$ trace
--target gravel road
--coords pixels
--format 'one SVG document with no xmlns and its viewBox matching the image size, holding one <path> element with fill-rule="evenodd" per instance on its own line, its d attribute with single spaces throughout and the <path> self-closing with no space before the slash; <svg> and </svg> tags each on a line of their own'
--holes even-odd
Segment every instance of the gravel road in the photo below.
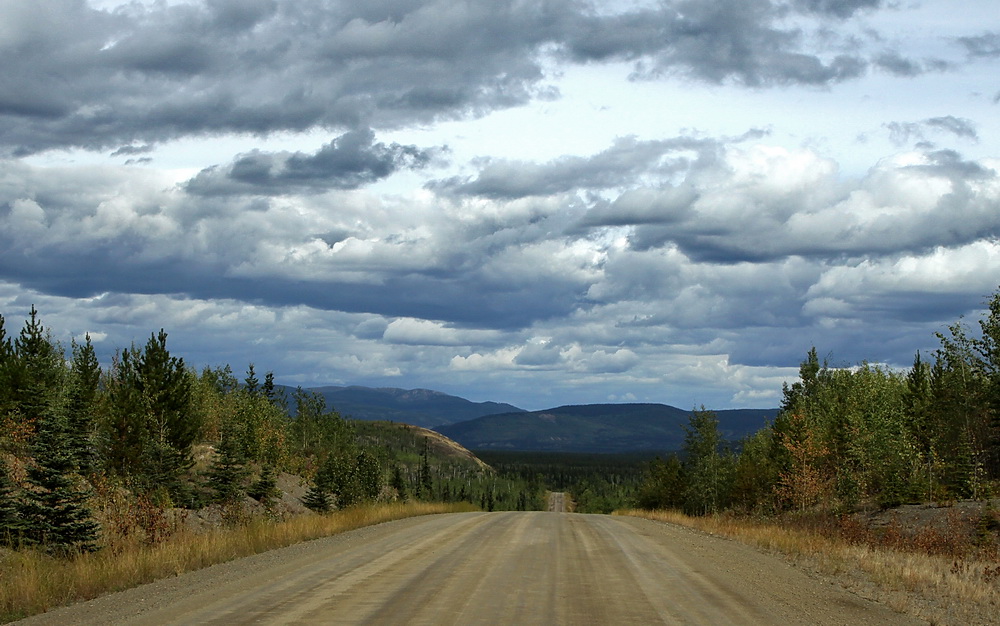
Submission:
<svg viewBox="0 0 1000 626">
<path fill-rule="evenodd" d="M 796 570 L 779 559 L 734 542 L 666 524 L 636 518 L 540 512 L 505 512 L 438 515 L 400 520 L 219 565 L 30 618 L 23 624 L 431 624 L 715 624 L 907 624 L 920 623 Z"/>
</svg>

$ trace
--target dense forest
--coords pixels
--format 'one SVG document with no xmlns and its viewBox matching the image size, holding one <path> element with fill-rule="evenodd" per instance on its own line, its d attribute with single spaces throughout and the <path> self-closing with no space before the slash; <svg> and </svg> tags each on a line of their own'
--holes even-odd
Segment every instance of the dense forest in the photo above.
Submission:
<svg viewBox="0 0 1000 626">
<path fill-rule="evenodd" d="M 404 499 L 467 501 L 488 510 L 541 508 L 545 494 L 537 481 L 508 479 L 473 460 L 457 461 L 433 449 L 430 432 L 394 424 L 354 423 L 328 407 L 321 395 L 298 388 L 288 397 L 276 388 L 271 372 L 260 381 L 252 363 L 241 382 L 228 365 L 196 371 L 168 350 L 166 332 L 152 333 L 145 345 L 120 349 L 107 367 L 101 368 L 89 335 L 67 349 L 55 342 L 34 307 L 17 336 L 10 338 L 0 315 L 0 544 L 39 548 L 55 554 L 102 548 L 115 532 L 143 532 L 150 542 L 161 538 L 169 510 L 217 507 L 230 523 L 246 518 L 250 499 L 275 514 L 279 473 L 295 475 L 309 484 L 302 503 L 315 511 L 324 512 L 371 500 Z"/>
<path fill-rule="evenodd" d="M 798 381 L 784 387 L 780 413 L 771 425 L 734 445 L 721 439 L 715 414 L 707 410 L 693 411 L 681 454 L 654 461 L 636 495 L 636 505 L 645 508 L 679 508 L 693 515 L 727 510 L 768 514 L 786 511 L 846 512 L 866 508 L 889 508 L 903 503 L 940 502 L 989 497 L 1000 475 L 1000 291 L 990 298 L 985 316 L 972 327 L 960 320 L 938 335 L 940 346 L 928 359 L 917 351 L 909 371 L 896 371 L 874 364 L 832 368 L 812 349 L 801 364 Z"/>
</svg>

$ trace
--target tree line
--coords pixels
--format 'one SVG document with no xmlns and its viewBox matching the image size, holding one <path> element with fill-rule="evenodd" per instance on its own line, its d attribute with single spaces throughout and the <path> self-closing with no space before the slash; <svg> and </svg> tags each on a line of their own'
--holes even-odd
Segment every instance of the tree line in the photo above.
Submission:
<svg viewBox="0 0 1000 626">
<path fill-rule="evenodd" d="M 277 476 L 284 471 L 309 480 L 304 504 L 319 513 L 378 498 L 463 499 L 509 508 L 533 506 L 525 495 L 511 498 L 512 486 L 502 481 L 486 491 L 488 472 L 458 474 L 423 456 L 416 470 L 407 459 L 396 459 L 374 440 L 361 437 L 350 422 L 326 405 L 321 395 L 299 388 L 287 395 L 269 371 L 261 381 L 251 363 L 242 382 L 228 365 L 195 370 L 168 349 L 166 331 L 153 332 L 145 344 L 118 350 L 107 368 L 100 367 L 90 335 L 66 349 L 53 339 L 34 306 L 17 336 L 8 337 L 4 318 L 0 315 L 0 545 L 37 547 L 57 554 L 99 549 L 103 533 L 94 507 L 110 501 L 126 503 L 132 517 L 151 517 L 149 538 L 157 538 L 156 523 L 169 508 L 197 509 L 214 503 L 239 520 L 250 497 L 272 512 L 278 496 Z"/>
<path fill-rule="evenodd" d="M 643 508 L 679 508 L 696 515 L 728 510 L 768 514 L 785 511 L 847 512 L 863 507 L 889 508 L 899 504 L 987 497 L 1000 474 L 1000 291 L 990 297 L 986 313 L 973 327 L 960 320 L 937 336 L 940 346 L 928 357 L 917 352 L 909 371 L 899 371 L 873 364 L 833 368 L 812 348 L 800 366 L 798 381 L 784 387 L 780 411 L 773 423 L 733 446 L 720 438 L 716 416 L 703 408 L 692 413 L 682 453 L 651 462 L 635 500 Z"/>
</svg>

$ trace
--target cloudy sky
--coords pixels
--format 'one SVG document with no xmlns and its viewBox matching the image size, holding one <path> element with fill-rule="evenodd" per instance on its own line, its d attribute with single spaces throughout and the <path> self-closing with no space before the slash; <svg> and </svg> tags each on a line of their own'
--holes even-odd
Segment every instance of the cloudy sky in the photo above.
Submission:
<svg viewBox="0 0 1000 626">
<path fill-rule="evenodd" d="M 570 403 L 645 401 L 715 408 L 774 406 L 811 345 L 837 366 L 869 361 L 907 367 L 915 351 L 935 348 L 934 334 L 964 315 L 974 320 L 1000 281 L 1000 16 L 991 0 L 201 0 L 0 0 L 0 309 L 15 334 L 33 304 L 62 343 L 90 332 L 106 365 L 114 351 L 164 327 L 171 349 L 195 366 L 230 364 L 241 373 L 251 361 L 287 385 L 351 384 L 428 388 L 535 409 Z"/>
</svg>

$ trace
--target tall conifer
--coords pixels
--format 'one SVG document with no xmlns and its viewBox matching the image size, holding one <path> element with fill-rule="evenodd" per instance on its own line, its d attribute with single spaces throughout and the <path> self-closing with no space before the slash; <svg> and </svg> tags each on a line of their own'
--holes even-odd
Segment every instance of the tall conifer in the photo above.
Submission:
<svg viewBox="0 0 1000 626">
<path fill-rule="evenodd" d="M 42 421 L 32 447 L 34 463 L 28 466 L 27 475 L 28 487 L 18 507 L 21 540 L 30 545 L 39 545 L 51 551 L 64 553 L 75 550 L 88 551 L 95 550 L 98 527 L 86 502 L 90 492 L 81 486 L 82 480 L 74 473 L 74 459 L 67 446 L 64 418 L 56 412 Z"/>
</svg>

